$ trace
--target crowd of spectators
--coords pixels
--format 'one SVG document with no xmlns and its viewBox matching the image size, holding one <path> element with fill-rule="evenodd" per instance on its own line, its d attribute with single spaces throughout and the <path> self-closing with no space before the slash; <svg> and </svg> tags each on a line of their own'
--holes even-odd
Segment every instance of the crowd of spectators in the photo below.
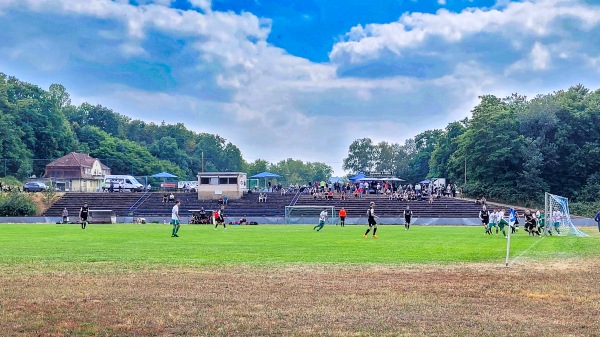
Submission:
<svg viewBox="0 0 600 337">
<path fill-rule="evenodd" d="M 379 195 L 386 197 L 390 200 L 408 201 L 413 200 L 428 200 L 431 204 L 436 199 L 446 196 L 456 197 L 456 186 L 452 184 L 436 186 L 430 183 L 416 184 L 395 184 L 384 181 L 370 180 L 353 183 L 335 183 L 331 184 L 323 181 L 319 182 L 309 182 L 302 192 L 312 195 L 315 200 L 331 200 L 338 197 L 344 201 L 349 195 L 355 198 L 360 198 L 364 195 L 369 194 Z"/>
</svg>

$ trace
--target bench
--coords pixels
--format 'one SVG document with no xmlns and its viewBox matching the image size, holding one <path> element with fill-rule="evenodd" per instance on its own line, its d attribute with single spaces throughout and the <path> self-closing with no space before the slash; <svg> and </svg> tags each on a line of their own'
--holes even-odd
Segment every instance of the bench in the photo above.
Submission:
<svg viewBox="0 0 600 337">
<path fill-rule="evenodd" d="M 94 210 L 90 209 L 89 212 L 89 219 L 88 219 L 90 223 L 99 224 L 115 224 L 116 222 L 116 216 L 114 211 L 113 210 L 109 210 L 95 209 Z"/>
</svg>

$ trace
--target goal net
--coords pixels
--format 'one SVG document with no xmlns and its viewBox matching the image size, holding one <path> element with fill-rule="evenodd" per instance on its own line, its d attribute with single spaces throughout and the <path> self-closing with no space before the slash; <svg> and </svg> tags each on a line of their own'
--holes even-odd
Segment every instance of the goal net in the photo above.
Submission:
<svg viewBox="0 0 600 337">
<path fill-rule="evenodd" d="M 545 224 L 544 233 L 547 234 L 551 231 L 559 231 L 561 235 L 576 236 L 584 237 L 589 236 L 576 228 L 572 221 L 569 210 L 568 199 L 564 197 L 555 195 L 549 193 L 545 193 Z"/>
<path fill-rule="evenodd" d="M 285 224 L 316 224 L 319 222 L 319 218 L 320 214 L 323 210 L 327 210 L 327 217 L 325 223 L 328 224 L 335 224 L 337 220 L 337 214 L 334 206 L 285 206 Z"/>
</svg>

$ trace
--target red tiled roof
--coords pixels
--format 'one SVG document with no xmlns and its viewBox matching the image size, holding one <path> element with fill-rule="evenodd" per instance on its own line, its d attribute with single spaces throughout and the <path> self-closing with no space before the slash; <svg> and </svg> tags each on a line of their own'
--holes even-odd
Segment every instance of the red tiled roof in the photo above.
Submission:
<svg viewBox="0 0 600 337">
<path fill-rule="evenodd" d="M 96 159 L 86 154 L 72 152 L 48 164 L 47 166 L 52 167 L 92 167 L 94 162 Z"/>
</svg>

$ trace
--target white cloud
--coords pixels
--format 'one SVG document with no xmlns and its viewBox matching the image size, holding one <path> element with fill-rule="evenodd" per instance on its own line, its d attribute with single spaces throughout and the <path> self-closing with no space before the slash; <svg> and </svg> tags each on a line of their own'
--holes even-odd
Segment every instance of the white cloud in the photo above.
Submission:
<svg viewBox="0 0 600 337">
<path fill-rule="evenodd" d="M 438 0 L 438 4 L 441 5 L 446 5 L 446 0 Z"/>
<path fill-rule="evenodd" d="M 207 12 L 211 10 L 212 2 L 211 0 L 190 0 L 190 2 L 193 6 L 202 10 L 205 12 Z"/>
</svg>

